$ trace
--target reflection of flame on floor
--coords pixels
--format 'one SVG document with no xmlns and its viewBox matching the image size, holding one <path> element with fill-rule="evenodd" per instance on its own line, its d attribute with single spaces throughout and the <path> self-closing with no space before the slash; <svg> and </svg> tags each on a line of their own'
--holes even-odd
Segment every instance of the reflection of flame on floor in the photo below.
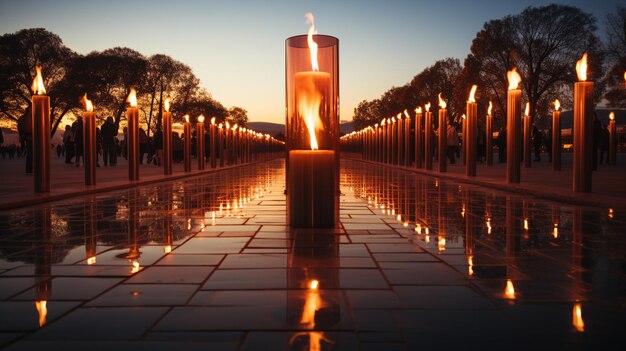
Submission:
<svg viewBox="0 0 626 351">
<path fill-rule="evenodd" d="M 573 309 L 572 323 L 577 332 L 584 332 L 584 322 L 582 316 L 582 308 L 580 303 L 575 303 Z"/>
<path fill-rule="evenodd" d="M 505 290 L 504 294 L 506 298 L 511 299 L 515 299 L 515 289 L 513 283 L 511 279 L 507 279 Z"/>
<path fill-rule="evenodd" d="M 39 323 L 40 327 L 44 326 L 46 322 L 47 312 L 47 302 L 46 300 L 42 300 L 40 301 L 36 301 L 35 304 L 39 317 Z"/>
<path fill-rule="evenodd" d="M 309 288 L 304 306 L 300 323 L 304 325 L 309 329 L 315 329 L 315 315 L 318 309 L 325 307 L 319 293 L 319 280 L 311 280 L 309 284 Z M 326 338 L 323 332 L 319 331 L 312 331 L 310 332 L 305 332 L 297 333 L 289 340 L 289 344 L 291 347 L 300 336 L 309 336 L 309 351 L 321 351 L 321 341 L 332 344 L 332 340 Z"/>
</svg>

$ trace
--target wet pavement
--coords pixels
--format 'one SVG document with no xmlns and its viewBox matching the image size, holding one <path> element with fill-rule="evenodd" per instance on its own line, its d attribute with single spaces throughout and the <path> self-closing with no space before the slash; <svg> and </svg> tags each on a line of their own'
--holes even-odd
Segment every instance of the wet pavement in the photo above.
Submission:
<svg viewBox="0 0 626 351">
<path fill-rule="evenodd" d="M 340 227 L 327 230 L 290 230 L 285 224 L 284 162 L 277 160 L 202 176 L 0 213 L 0 346 L 7 350 L 76 349 L 161 350 L 179 346 L 187 350 L 380 350 L 509 348 L 601 349 L 608 342 L 623 343 L 626 320 L 626 214 L 609 208 L 581 207 L 513 194 L 349 160 L 342 161 Z"/>
</svg>

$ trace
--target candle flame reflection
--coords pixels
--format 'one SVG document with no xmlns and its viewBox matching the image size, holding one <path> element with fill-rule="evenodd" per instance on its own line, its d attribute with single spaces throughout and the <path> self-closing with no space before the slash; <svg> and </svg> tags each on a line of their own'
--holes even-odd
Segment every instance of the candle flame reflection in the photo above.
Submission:
<svg viewBox="0 0 626 351">
<path fill-rule="evenodd" d="M 577 61 L 576 66 L 577 75 L 580 82 L 581 81 L 586 81 L 587 79 L 587 53 L 584 53 L 581 59 Z"/>
<path fill-rule="evenodd" d="M 36 301 L 35 304 L 39 317 L 39 326 L 41 327 L 45 325 L 48 311 L 47 308 L 47 302 L 46 300 L 42 300 L 40 301 Z"/>
<path fill-rule="evenodd" d="M 87 258 L 87 263 L 88 265 L 92 265 L 96 264 L 96 257 L 94 256 L 90 257 Z"/>
<path fill-rule="evenodd" d="M 32 89 L 35 95 L 42 95 L 46 94 L 46 90 L 43 82 L 42 73 L 41 74 L 42 67 L 40 66 L 36 66 L 36 75 L 33 81 L 32 85 Z"/>
<path fill-rule="evenodd" d="M 584 322 L 582 316 L 582 307 L 580 303 L 576 303 L 573 308 L 572 315 L 572 323 L 577 332 L 584 332 Z"/>
<path fill-rule="evenodd" d="M 553 234 L 553 238 L 556 239 L 558 238 L 558 223 L 554 223 Z"/>
<path fill-rule="evenodd" d="M 512 279 L 507 279 L 505 290 L 504 294 L 506 298 L 511 299 L 515 299 L 515 289 L 512 281 L 510 280 Z"/>
</svg>

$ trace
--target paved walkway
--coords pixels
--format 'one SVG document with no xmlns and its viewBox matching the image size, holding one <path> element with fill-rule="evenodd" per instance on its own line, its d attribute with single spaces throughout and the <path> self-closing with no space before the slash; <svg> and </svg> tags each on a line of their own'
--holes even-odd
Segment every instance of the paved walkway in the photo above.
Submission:
<svg viewBox="0 0 626 351">
<path fill-rule="evenodd" d="M 576 193 L 572 191 L 572 153 L 563 154 L 562 171 L 552 171 L 552 164 L 547 161 L 547 154 L 542 155 L 543 162 L 533 162 L 531 168 L 521 168 L 521 182 L 517 184 L 507 184 L 505 180 L 506 176 L 506 163 L 497 163 L 497 153 L 495 153 L 493 167 L 485 164 L 477 164 L 476 177 L 466 177 L 466 167 L 461 165 L 459 159 L 455 165 L 448 164 L 446 173 L 438 173 L 438 163 L 434 162 L 432 171 L 410 167 L 396 167 L 444 179 L 451 179 L 456 181 L 490 187 L 501 190 L 533 195 L 559 201 L 606 208 L 621 209 L 626 209 L 626 154 L 618 154 L 618 166 L 599 165 L 598 171 L 592 172 L 592 193 Z M 352 158 L 360 159 L 360 155 L 345 155 Z"/>
<path fill-rule="evenodd" d="M 558 203 L 420 175 L 348 160 L 342 163 L 340 226 L 329 230 L 293 230 L 285 225 L 284 162 L 279 160 L 200 176 L 0 212 L 0 347 L 9 350 L 286 350 L 549 349 L 582 350 L 623 343 L 624 309 L 624 211 L 609 217 L 604 211 Z"/>
</svg>

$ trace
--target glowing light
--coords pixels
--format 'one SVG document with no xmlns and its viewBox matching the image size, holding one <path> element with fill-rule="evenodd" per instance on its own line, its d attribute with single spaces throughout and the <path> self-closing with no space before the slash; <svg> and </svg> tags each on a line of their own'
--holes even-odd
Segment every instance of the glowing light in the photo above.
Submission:
<svg viewBox="0 0 626 351">
<path fill-rule="evenodd" d="M 527 116 L 529 116 L 530 112 L 530 106 L 528 102 L 527 103 L 525 109 L 524 115 Z"/>
<path fill-rule="evenodd" d="M 168 245 L 164 246 L 164 253 L 167 254 L 171 252 L 172 251 L 172 247 L 171 245 Z"/>
<path fill-rule="evenodd" d="M 469 96 L 468 102 L 476 102 L 475 99 L 475 94 L 477 89 L 477 85 L 472 85 Z"/>
<path fill-rule="evenodd" d="M 489 101 L 489 104 L 487 113 L 488 115 L 492 115 L 492 109 L 493 105 L 491 101 Z"/>
<path fill-rule="evenodd" d="M 32 85 L 32 89 L 35 95 L 42 95 L 46 94 L 46 90 L 43 82 L 42 73 L 41 74 L 42 67 L 40 66 L 36 66 L 36 75 L 33 81 Z"/>
<path fill-rule="evenodd" d="M 129 94 L 127 98 L 127 101 L 130 105 L 130 107 L 137 107 L 137 103 L 136 92 L 134 88 L 132 87 L 131 86 Z"/>
<path fill-rule="evenodd" d="M 505 290 L 504 294 L 506 298 L 511 299 L 515 299 L 515 294 L 516 294 L 514 286 L 512 281 L 510 280 L 512 279 L 507 279 Z"/>
<path fill-rule="evenodd" d="M 48 311 L 47 308 L 47 300 L 39 300 L 41 301 L 36 301 L 35 304 L 39 317 L 39 326 L 42 327 L 45 325 Z"/>
<path fill-rule="evenodd" d="M 555 111 L 558 111 L 560 108 L 560 101 L 557 99 L 555 99 L 554 104 L 555 107 Z"/>
<path fill-rule="evenodd" d="M 415 108 L 415 112 L 418 113 L 422 114 L 420 113 L 422 113 L 422 109 L 421 106 L 417 106 L 419 107 Z"/>
<path fill-rule="evenodd" d="M 554 223 L 553 233 L 552 234 L 554 239 L 557 239 L 558 237 L 558 223 Z"/>
<path fill-rule="evenodd" d="M 312 280 L 309 285 L 309 288 L 315 290 L 319 288 L 319 281 L 317 280 Z"/>
<path fill-rule="evenodd" d="M 170 110 L 170 98 L 169 96 L 165 98 L 164 102 L 164 106 L 165 112 L 169 112 Z"/>
<path fill-rule="evenodd" d="M 440 92 L 438 95 L 439 103 L 439 107 L 442 109 L 446 109 L 447 105 L 445 101 L 442 99 L 441 94 Z"/>
<path fill-rule="evenodd" d="M 587 53 L 584 53 L 581 59 L 577 61 L 576 66 L 577 75 L 580 82 L 581 81 L 586 81 L 587 79 Z"/>
<path fill-rule="evenodd" d="M 215 125 L 216 119 L 216 117 L 212 117 L 210 121 L 212 125 Z"/>
<path fill-rule="evenodd" d="M 614 212 L 612 208 L 609 208 L 608 213 L 608 217 L 611 219 L 615 218 L 614 217 Z"/>
<path fill-rule="evenodd" d="M 96 257 L 94 256 L 90 256 L 92 257 L 88 257 L 86 262 L 87 262 L 88 265 L 92 265 L 96 264 Z"/>
<path fill-rule="evenodd" d="M 132 264 L 130 273 L 133 274 L 139 272 L 140 268 L 140 264 L 139 264 L 138 260 L 132 260 Z"/>
<path fill-rule="evenodd" d="M 425 108 L 426 112 L 429 112 L 430 106 L 431 108 L 431 104 L 429 101 L 426 105 L 425 103 Z"/>
<path fill-rule="evenodd" d="M 444 237 L 440 237 L 438 241 L 438 250 L 441 251 L 445 251 L 446 247 L 446 239 Z"/>
<path fill-rule="evenodd" d="M 419 224 L 416 224 L 415 231 L 419 234 L 421 234 L 422 231 L 421 224 L 417 223 Z"/>
<path fill-rule="evenodd" d="M 575 303 L 573 308 L 572 315 L 572 323 L 577 332 L 584 332 L 584 322 L 582 316 L 582 308 L 580 303 Z"/>
<path fill-rule="evenodd" d="M 492 233 L 491 218 L 487 218 L 486 221 L 487 230 L 487 234 L 491 235 L 490 234 Z"/>
<path fill-rule="evenodd" d="M 609 117 L 610 120 L 614 120 L 615 118 L 614 112 L 610 112 Z"/>
<path fill-rule="evenodd" d="M 199 123 L 203 123 L 205 119 L 205 117 L 201 114 L 197 119 L 197 120 Z"/>
<path fill-rule="evenodd" d="M 81 102 L 86 110 L 87 111 L 93 111 L 93 105 L 91 100 L 87 99 L 87 93 L 85 93 L 85 94 L 81 100 Z"/>
<path fill-rule="evenodd" d="M 509 83 L 508 90 L 513 90 L 518 89 L 519 84 L 521 81 L 521 77 L 517 71 L 518 70 L 515 66 L 512 70 L 507 72 L 507 78 Z"/>
<path fill-rule="evenodd" d="M 468 275 L 472 276 L 474 275 L 473 266 L 473 255 L 469 255 L 468 258 Z"/>
<path fill-rule="evenodd" d="M 314 18 L 313 14 L 309 12 L 309 13 L 305 14 L 306 22 L 310 25 L 308 33 L 307 40 L 309 48 L 311 60 L 312 68 L 313 71 L 319 71 L 318 61 L 317 56 L 318 47 L 317 43 L 313 39 L 313 35 L 317 33 L 314 23 Z"/>
<path fill-rule="evenodd" d="M 406 118 L 406 119 L 410 119 L 410 117 L 408 113 L 407 109 L 405 109 L 404 112 L 403 112 Z"/>
<path fill-rule="evenodd" d="M 524 218 L 524 230 L 529 230 L 529 222 L 527 218 Z"/>
</svg>

